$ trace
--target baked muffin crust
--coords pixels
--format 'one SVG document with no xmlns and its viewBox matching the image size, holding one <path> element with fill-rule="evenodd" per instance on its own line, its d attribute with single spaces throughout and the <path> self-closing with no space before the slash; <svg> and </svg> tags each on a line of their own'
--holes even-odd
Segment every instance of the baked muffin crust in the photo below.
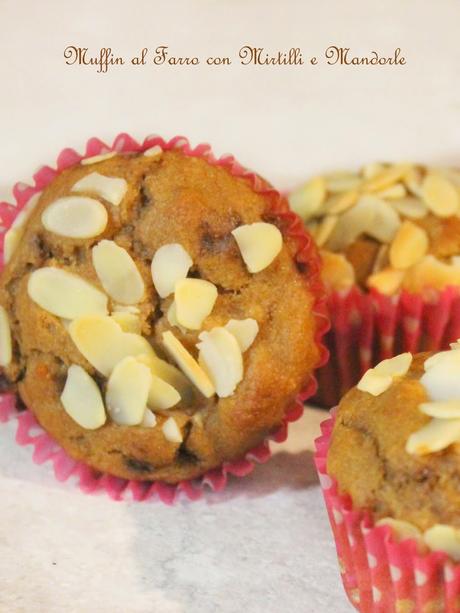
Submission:
<svg viewBox="0 0 460 613">
<path fill-rule="evenodd" d="M 40 423 L 71 456 L 101 471 L 129 479 L 162 480 L 170 483 L 196 477 L 226 461 L 240 457 L 279 426 L 287 408 L 309 379 L 320 354 L 315 342 L 314 298 L 304 275 L 295 262 L 296 245 L 270 210 L 270 202 L 266 196 L 254 192 L 248 182 L 199 158 L 186 156 L 179 151 L 169 151 L 157 156 L 131 155 L 116 156 L 95 164 L 74 166 L 62 172 L 43 192 L 27 223 L 21 242 L 2 274 L 0 285 L 0 303 L 6 309 L 12 330 L 14 360 L 2 371 Z M 254 318 L 259 326 L 259 332 L 252 346 L 244 355 L 244 378 L 232 396 L 206 398 L 195 389 L 192 399 L 186 398 L 168 411 L 157 411 L 157 427 L 121 426 L 109 420 L 100 428 L 92 430 L 83 429 L 64 411 L 60 399 L 69 365 L 77 364 L 93 377 L 104 396 L 107 381 L 81 354 L 69 336 L 65 322 L 40 307 L 29 297 L 28 286 L 30 275 L 39 268 L 56 267 L 78 275 L 103 291 L 92 262 L 91 248 L 104 239 L 114 241 L 130 254 L 142 276 L 146 290 L 143 300 L 138 304 L 141 332 L 162 359 L 168 359 L 161 344 L 163 332 L 170 330 L 194 356 L 200 331 L 182 331 L 168 321 L 167 313 L 173 298 L 160 299 L 153 285 L 149 266 L 157 248 L 169 243 L 181 243 L 194 261 L 189 276 L 209 281 L 217 287 L 218 295 L 213 311 L 203 322 L 202 331 L 223 326 L 231 319 Z M 105 176 L 123 178 L 127 183 L 127 192 L 118 207 L 99 197 L 108 211 L 108 222 L 104 231 L 95 238 L 74 239 L 57 235 L 44 228 L 41 216 L 46 207 L 59 198 L 68 196 L 76 182 L 95 171 Z M 248 272 L 231 232 L 237 227 L 260 221 L 277 224 L 284 237 L 282 249 L 271 265 L 254 275 Z M 171 415 L 181 431 L 182 443 L 165 439 L 162 426 Z"/>
<path fill-rule="evenodd" d="M 431 418 L 420 410 L 420 405 L 430 400 L 420 380 L 425 373 L 424 364 L 431 354 L 423 353 L 415 356 L 408 372 L 404 377 L 394 379 L 388 389 L 376 396 L 354 388 L 346 394 L 339 406 L 328 456 L 328 472 L 338 481 L 340 492 L 350 494 L 355 507 L 371 511 L 376 519 L 390 517 L 413 524 L 423 531 L 439 524 L 460 528 L 460 491 L 459 487 L 460 473 L 459 443 L 455 443 L 435 453 L 420 454 L 408 453 L 407 446 L 409 438 L 429 424 Z"/>
</svg>

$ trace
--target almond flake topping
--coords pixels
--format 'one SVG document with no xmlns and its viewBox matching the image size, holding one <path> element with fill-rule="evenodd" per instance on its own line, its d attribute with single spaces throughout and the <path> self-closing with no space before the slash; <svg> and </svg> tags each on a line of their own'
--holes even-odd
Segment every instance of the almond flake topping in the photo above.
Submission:
<svg viewBox="0 0 460 613">
<path fill-rule="evenodd" d="M 106 209 L 102 203 L 92 198 L 80 196 L 70 196 L 61 198 L 51 203 L 43 212 L 41 218 L 43 225 L 48 231 L 60 236 L 77 239 L 84 239 L 97 236 L 105 230 L 108 220 L 108 215 Z"/>
<path fill-rule="evenodd" d="M 141 334 L 141 323 L 138 315 L 129 312 L 119 311 L 114 311 L 111 315 L 111 317 L 121 328 L 125 332 L 129 332 L 137 334 Z"/>
<path fill-rule="evenodd" d="M 448 217 L 458 213 L 460 202 L 459 192 L 451 182 L 441 175 L 435 174 L 429 174 L 422 183 L 422 196 L 428 208 L 436 215 L 440 217 Z"/>
<path fill-rule="evenodd" d="M 460 419 L 442 419 L 434 418 L 422 428 L 409 436 L 406 445 L 406 449 L 407 453 L 417 455 L 425 455 L 443 450 L 460 439 Z"/>
<path fill-rule="evenodd" d="M 149 409 L 146 409 L 144 416 L 140 425 L 144 427 L 155 427 L 157 422 L 155 414 Z"/>
<path fill-rule="evenodd" d="M 420 383 L 424 388 L 428 396 L 428 401 L 420 404 L 419 409 L 422 413 L 432 418 L 423 428 L 411 434 L 406 443 L 406 450 L 409 454 L 424 455 L 445 449 L 452 444 L 460 442 L 460 351 L 458 343 L 453 343 L 451 350 L 439 352 L 433 355 L 424 362 L 425 373 L 420 379 Z"/>
<path fill-rule="evenodd" d="M 222 327 L 215 327 L 209 332 L 202 332 L 199 336 L 200 342 L 196 344 L 199 351 L 199 363 L 211 379 L 215 387 L 218 397 L 227 397 L 233 394 L 238 384 L 243 379 L 243 362 L 241 349 L 235 337 L 229 331 Z"/>
<path fill-rule="evenodd" d="M 389 388 L 395 378 L 404 376 L 408 371 L 412 362 L 413 358 L 412 354 L 408 353 L 403 353 L 393 358 L 384 360 L 375 367 L 367 371 L 361 379 L 357 386 L 358 390 L 370 393 L 377 397 Z"/>
<path fill-rule="evenodd" d="M 173 293 L 177 282 L 186 278 L 189 271 L 193 264 L 191 257 L 181 244 L 175 243 L 166 244 L 159 248 L 155 253 L 151 263 L 151 270 L 154 286 L 160 297 L 164 298 Z"/>
<path fill-rule="evenodd" d="M 128 356 L 118 363 L 113 370 L 107 383 L 106 400 L 107 408 L 112 420 L 117 424 L 131 426 L 138 425 L 143 421 L 151 382 L 151 373 L 147 366 L 137 361 L 134 357 Z"/>
<path fill-rule="evenodd" d="M 155 369 L 155 361 L 148 355 L 136 357 L 139 362 L 145 365 L 149 368 L 152 377 L 148 397 L 147 405 L 153 410 L 166 410 L 176 405 L 181 400 L 181 396 L 175 388 L 157 375 Z"/>
<path fill-rule="evenodd" d="M 73 364 L 68 369 L 66 382 L 61 397 L 61 401 L 65 411 L 75 422 L 83 428 L 90 430 L 96 429 L 102 426 L 106 421 L 106 415 L 103 400 L 98 386 L 92 378 L 83 368 L 78 365 Z"/>
<path fill-rule="evenodd" d="M 83 165 L 87 165 L 99 163 L 107 160 L 112 158 L 117 155 L 117 152 L 111 151 L 113 152 L 109 152 L 97 155 L 92 156 L 81 160 L 80 164 Z"/>
<path fill-rule="evenodd" d="M 194 385 L 196 386 L 203 395 L 209 398 L 215 393 L 215 389 L 209 377 L 189 352 L 185 348 L 179 340 L 169 331 L 163 333 L 163 344 L 168 353 Z"/>
<path fill-rule="evenodd" d="M 52 314 L 67 319 L 74 319 L 83 315 L 94 314 L 106 315 L 107 311 L 107 296 L 91 284 L 79 276 L 61 269 L 52 267 L 43 267 L 32 272 L 28 281 L 28 293 L 31 299 L 42 308 Z"/>
<path fill-rule="evenodd" d="M 248 318 L 243 320 L 238 320 L 232 319 L 228 321 L 224 328 L 234 336 L 238 343 L 243 354 L 253 343 L 259 331 L 259 327 L 257 321 L 251 318 Z"/>
<path fill-rule="evenodd" d="M 206 280 L 191 278 L 187 278 L 176 281 L 174 299 L 175 311 L 175 315 L 179 324 L 191 330 L 198 330 L 202 327 L 202 323 L 211 312 L 218 296 L 217 288 L 213 284 Z"/>
<path fill-rule="evenodd" d="M 126 194 L 129 186 L 124 178 L 108 177 L 95 172 L 94 172 L 87 175 L 75 183 L 72 188 L 72 192 L 86 192 L 96 194 L 113 205 L 118 207 Z"/>
<path fill-rule="evenodd" d="M 174 443 L 181 443 L 183 440 L 182 434 L 174 418 L 170 416 L 164 423 L 162 427 L 163 434 L 168 441 Z"/>
<path fill-rule="evenodd" d="M 109 240 L 102 240 L 92 248 L 92 257 L 93 265 L 100 281 L 105 290 L 112 299 L 123 304 L 135 304 L 141 301 L 144 295 L 145 287 L 142 277 L 134 261 L 128 252 L 113 241 Z"/>
<path fill-rule="evenodd" d="M 409 268 L 421 260 L 427 252 L 429 245 L 429 240 L 426 232 L 421 228 L 410 221 L 405 221 L 400 227 L 390 247 L 389 255 L 390 263 L 394 268 L 403 270 Z"/>
<path fill-rule="evenodd" d="M 238 245 L 242 257 L 250 273 L 256 273 L 262 271 L 270 265 L 281 251 L 283 242 L 281 231 L 275 225 L 263 222 L 256 222 L 254 223 L 240 226 L 233 230 L 232 233 Z"/>
<path fill-rule="evenodd" d="M 451 526 L 439 524 L 435 525 L 424 533 L 424 541 L 432 551 L 441 551 L 446 553 L 456 562 L 460 561 L 460 530 Z"/>
<path fill-rule="evenodd" d="M 326 184 L 324 178 L 320 177 L 315 177 L 292 193 L 289 198 L 289 202 L 292 210 L 298 214 L 302 219 L 307 220 L 319 210 L 325 199 L 326 195 Z"/>
<path fill-rule="evenodd" d="M 358 273 L 358 281 L 387 295 L 394 295 L 403 290 L 415 293 L 431 289 L 442 290 L 449 286 L 460 286 L 460 266 L 452 259 L 437 260 L 430 252 L 430 242 L 435 238 L 420 224 L 411 224 L 411 220 L 421 220 L 432 213 L 441 219 L 460 215 L 460 171 L 450 168 L 432 168 L 405 163 L 397 164 L 374 163 L 363 167 L 359 173 L 338 172 L 315 178 L 290 195 L 291 205 L 304 219 L 318 246 L 328 253 L 344 256 Z M 322 277 L 329 291 L 341 291 L 351 287 L 334 268 L 330 259 L 330 266 L 322 270 Z M 377 259 L 372 251 L 372 240 L 391 247 L 390 257 Z M 367 267 L 360 265 L 359 256 L 362 251 L 364 258 L 373 258 Z M 443 233 L 440 225 L 441 236 L 449 235 L 450 230 Z"/>
<path fill-rule="evenodd" d="M 109 376 L 117 364 L 126 357 L 133 357 L 154 354 L 152 347 L 145 338 L 137 334 L 124 332 L 112 317 L 96 315 L 91 315 L 78 318 L 71 322 L 69 329 L 69 333 L 77 348 L 90 364 L 105 376 Z"/>
</svg>

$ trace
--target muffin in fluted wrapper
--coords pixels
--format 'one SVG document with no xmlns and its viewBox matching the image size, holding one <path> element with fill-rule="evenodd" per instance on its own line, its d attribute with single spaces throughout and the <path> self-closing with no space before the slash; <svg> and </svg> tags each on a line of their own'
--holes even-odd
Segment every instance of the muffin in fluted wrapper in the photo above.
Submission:
<svg viewBox="0 0 460 613">
<path fill-rule="evenodd" d="M 460 171 L 453 168 L 435 168 L 411 163 L 377 164 L 365 165 L 359 172 L 338 172 L 315 177 L 290 195 L 291 206 L 303 219 L 319 245 L 324 264 L 322 276 L 328 291 L 328 307 L 332 325 L 325 341 L 332 356 L 328 364 L 319 374 L 320 390 L 315 401 L 325 406 L 333 406 L 348 389 L 355 384 L 366 370 L 380 361 L 404 351 L 414 352 L 443 349 L 460 336 Z"/>
<path fill-rule="evenodd" d="M 92 138 L 83 157 L 67 149 L 58 158 L 57 170 L 46 166 L 35 175 L 35 186 L 16 185 L 17 207 L 2 204 L 2 220 L 8 228 L 2 247 L 8 261 L 1 277 L 3 342 L 1 375 L 31 410 L 19 416 L 19 440 L 34 443 L 37 460 L 52 459 L 61 478 L 77 471 L 86 490 L 110 483 L 109 492 L 116 497 L 130 489 L 142 498 L 156 492 L 169 500 L 181 488 L 193 497 L 204 482 L 222 488 L 227 473 L 245 474 L 255 461 L 268 459 L 268 438 L 285 436 L 287 422 L 301 415 L 300 400 L 314 391 L 313 367 L 325 358 L 320 339 L 325 327 L 318 259 L 313 242 L 281 196 L 264 180 L 239 166 L 231 155 L 216 160 L 206 144 L 192 149 L 186 139 L 149 137 L 141 145 L 126 135 L 119 135 L 111 148 Z M 28 434 L 35 418 L 47 433 L 36 440 Z M 9 412 L 11 396 L 3 397 L 3 415 Z"/>
<path fill-rule="evenodd" d="M 366 373 L 360 381 L 343 399 L 328 421 L 323 424 L 323 436 L 317 440 L 316 463 L 335 540 L 343 583 L 350 600 L 358 610 L 365 612 L 399 613 L 454 612 L 460 608 L 460 524 L 458 480 L 460 472 L 460 395 L 459 390 L 460 352 L 456 342 L 451 350 L 433 354 L 403 354 L 384 361 Z"/>
</svg>

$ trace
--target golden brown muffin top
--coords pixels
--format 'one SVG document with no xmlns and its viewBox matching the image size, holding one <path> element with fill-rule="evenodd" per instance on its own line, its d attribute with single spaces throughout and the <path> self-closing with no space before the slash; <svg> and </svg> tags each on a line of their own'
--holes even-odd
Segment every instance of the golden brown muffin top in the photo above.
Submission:
<svg viewBox="0 0 460 613">
<path fill-rule="evenodd" d="M 434 168 L 413 164 L 386 164 L 374 163 L 363 167 L 359 172 L 339 172 L 313 178 L 290 195 L 290 205 L 305 221 L 322 251 L 324 263 L 323 278 L 330 291 L 347 290 L 356 284 L 366 290 L 373 288 L 384 294 L 392 295 L 404 290 L 414 293 L 460 285 L 460 171 L 452 168 Z"/>
<path fill-rule="evenodd" d="M 254 191 L 247 180 L 234 177 L 225 169 L 176 151 L 149 154 L 119 155 L 93 163 L 81 163 L 62 172 L 42 193 L 25 224 L 14 227 L 6 241 L 9 260 L 0 281 L 0 328 L 11 327 L 12 359 L 4 364 L 3 373 L 15 386 L 40 423 L 72 456 L 102 471 L 126 478 L 177 481 L 202 475 L 206 470 L 243 455 L 280 425 L 286 410 L 309 379 L 318 357 L 315 335 L 314 296 L 294 257 L 298 246 L 271 210 L 270 198 Z M 161 278 L 178 272 L 182 286 L 160 297 Z M 161 247 L 174 245 L 182 252 L 179 256 L 167 250 L 152 278 L 152 262 Z M 245 330 L 226 327 L 230 320 L 247 323 Z M 147 392 L 146 412 L 139 418 L 139 404 Z M 95 408 L 88 414 L 88 402 Z"/>
<path fill-rule="evenodd" d="M 328 455 L 328 472 L 337 480 L 340 492 L 349 494 L 355 507 L 371 511 L 375 519 L 394 524 L 398 529 L 398 522 L 402 522 L 403 532 L 410 524 L 413 532 L 424 531 L 425 542 L 432 548 L 448 549 L 452 556 L 460 558 L 460 490 L 458 486 L 460 477 L 460 352 L 458 343 L 454 343 L 451 350 L 433 354 L 404 354 L 382 362 L 365 374 L 357 386 L 345 395 L 338 408 Z M 446 545 L 437 547 L 444 539 Z"/>
</svg>

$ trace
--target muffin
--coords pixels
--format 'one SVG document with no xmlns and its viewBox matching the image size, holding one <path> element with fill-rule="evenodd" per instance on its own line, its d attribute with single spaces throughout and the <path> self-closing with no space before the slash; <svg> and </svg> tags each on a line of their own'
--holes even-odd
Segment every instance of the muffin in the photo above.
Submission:
<svg viewBox="0 0 460 613">
<path fill-rule="evenodd" d="M 399 164 L 369 164 L 356 173 L 336 173 L 314 178 L 290 195 L 290 206 L 300 214 L 319 245 L 323 261 L 322 277 L 329 295 L 329 305 L 332 327 L 326 341 L 331 353 L 331 361 L 320 375 L 320 402 L 331 407 L 354 384 L 367 369 L 384 359 L 405 351 L 417 352 L 443 349 L 460 336 L 459 314 L 460 258 L 460 170 L 448 168 L 436 168 L 403 163 Z"/>
<path fill-rule="evenodd" d="M 458 484 L 460 473 L 460 343 L 453 343 L 451 349 L 437 353 L 403 354 L 384 361 L 366 372 L 356 387 L 349 391 L 340 403 L 332 422 L 325 427 L 325 436 L 319 443 L 317 462 L 335 537 L 345 585 L 351 599 L 362 611 L 457 611 L 460 605 L 460 495 Z"/>
<path fill-rule="evenodd" d="M 100 472 L 130 480 L 162 481 L 172 484 L 202 476 L 210 470 L 239 459 L 282 426 L 300 391 L 312 390 L 312 372 L 322 354 L 319 343 L 320 325 L 316 311 L 321 289 L 316 252 L 307 234 L 292 231 L 293 218 L 282 199 L 267 183 L 237 167 L 231 157 L 216 162 L 207 149 L 190 150 L 187 142 L 166 144 L 159 139 L 147 141 L 134 153 L 110 153 L 84 159 L 55 174 L 47 186 L 28 203 L 4 238 L 5 266 L 0 279 L 0 357 L 2 385 L 15 391 L 45 430 L 71 457 Z"/>
</svg>

